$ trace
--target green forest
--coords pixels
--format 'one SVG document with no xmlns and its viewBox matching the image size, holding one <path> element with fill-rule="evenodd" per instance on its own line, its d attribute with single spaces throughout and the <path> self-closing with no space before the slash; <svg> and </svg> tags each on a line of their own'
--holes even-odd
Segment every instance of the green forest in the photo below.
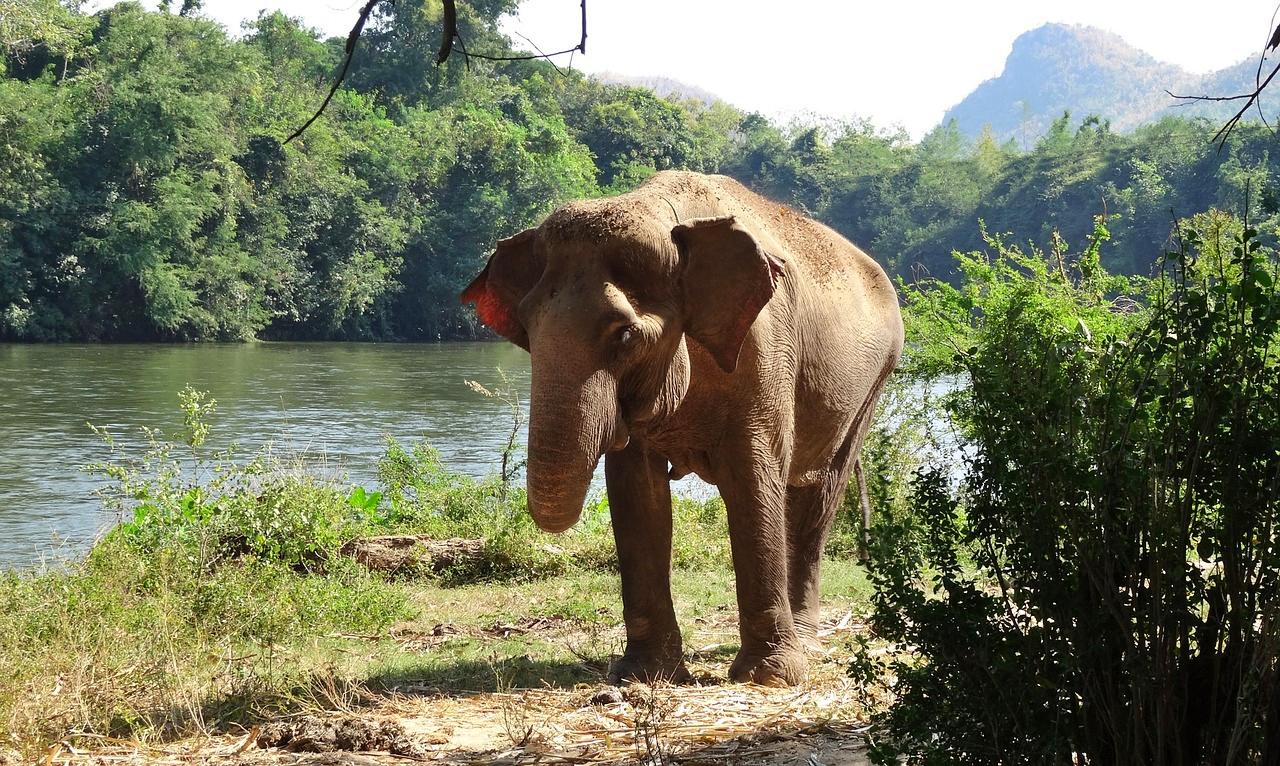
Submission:
<svg viewBox="0 0 1280 766">
<path fill-rule="evenodd" d="M 484 335 L 457 297 L 497 240 L 530 225 L 563 200 L 623 192 L 659 169 L 680 168 L 727 174 L 834 227 L 904 278 L 953 275 L 952 252 L 983 247 L 983 230 L 1047 245 L 1057 232 L 1074 246 L 1089 238 L 1094 215 L 1106 215 L 1112 237 L 1101 257 L 1113 272 L 1146 275 L 1165 248 L 1174 220 L 1217 208 L 1248 214 L 1265 237 L 1279 219 L 1271 178 L 1280 162 L 1270 156 L 1276 134 L 1261 125 L 1238 128 L 1221 150 L 1211 140 L 1216 123 L 1169 118 L 1124 135 L 1111 129 L 1105 115 L 1064 115 L 1030 148 L 998 143 L 989 132 L 973 142 L 946 124 L 914 143 L 904 132 L 858 121 L 783 125 L 726 104 L 661 98 L 644 89 L 602 83 L 544 61 L 434 61 L 443 9 L 433 0 L 381 4 L 359 44 L 350 75 L 321 119 L 287 146 L 281 141 L 316 111 L 342 59 L 344 39 L 329 39 L 280 13 L 262 14 L 234 33 L 201 16 L 194 0 L 152 12 L 130 1 L 88 15 L 51 0 L 1 2 L 0 46 L 0 341 L 313 339 L 446 340 Z M 517 0 L 478 0 L 463 5 L 459 22 L 470 50 L 499 56 L 515 48 L 497 26 Z"/>
</svg>

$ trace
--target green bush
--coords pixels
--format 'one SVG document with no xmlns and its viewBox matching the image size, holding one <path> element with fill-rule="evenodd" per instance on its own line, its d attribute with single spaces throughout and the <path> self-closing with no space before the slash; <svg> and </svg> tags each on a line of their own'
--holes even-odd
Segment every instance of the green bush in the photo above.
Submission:
<svg viewBox="0 0 1280 766">
<path fill-rule="evenodd" d="M 895 704 L 876 722 L 877 757 L 883 762 L 940 763 L 1276 763 L 1280 758 L 1280 452 L 1280 301 L 1275 290 L 1276 262 L 1247 227 L 1221 250 L 1218 225 L 1210 242 L 1195 225 L 1180 226 L 1182 241 L 1160 278 L 1145 284 L 1106 276 L 1097 257 L 1107 232 L 1099 219 L 1092 242 L 1076 259 L 1057 241 L 1049 253 L 1026 253 L 988 236 L 991 254 L 958 255 L 964 281 L 957 289 L 931 281 L 907 291 L 913 355 L 920 369 L 959 375 L 946 412 L 963 437 L 951 465 L 935 462 L 916 473 L 906 512 L 878 524 L 873 541 L 874 629 L 897 646 Z"/>
<path fill-rule="evenodd" d="M 449 582 L 537 578 L 557 575 L 573 569 L 616 571 L 617 561 L 606 495 L 598 493 L 588 500 L 579 524 L 555 538 L 541 532 L 527 512 L 525 490 L 495 477 L 482 481 L 448 471 L 440 462 L 438 452 L 421 443 L 408 450 L 391 440 L 377 471 L 387 500 L 386 521 L 396 531 L 428 535 L 435 538 L 484 538 L 486 555 L 444 573 Z M 673 496 L 673 563 L 675 567 L 692 569 L 729 565 L 728 536 L 722 501 L 717 497 L 702 499 Z"/>
<path fill-rule="evenodd" d="M 203 448 L 217 403 L 189 388 L 180 395 L 185 424 L 183 432 L 168 438 L 147 430 L 148 448 L 138 457 L 117 454 L 110 436 L 102 431 L 116 458 L 89 467 L 111 480 L 103 496 L 125 519 L 106 535 L 106 544 L 125 546 L 137 552 L 181 560 L 194 571 L 208 573 L 245 560 L 322 573 L 336 561 L 339 548 L 351 538 L 383 534 L 415 534 L 437 539 L 463 538 L 484 539 L 485 555 L 459 562 L 441 575 L 447 583 L 544 578 L 572 570 L 617 570 L 607 500 L 602 493 L 589 503 L 578 526 L 558 538 L 542 534 L 527 512 L 525 491 L 500 477 L 479 480 L 447 470 L 436 451 L 424 442 L 407 447 L 389 438 L 377 469 L 378 490 L 321 479 L 304 454 L 284 458 L 267 449 L 242 459 L 229 452 L 209 454 Z M 698 500 L 676 496 L 673 501 L 675 530 L 674 565 L 686 568 L 729 565 L 728 537 L 722 502 L 717 498 Z"/>
<path fill-rule="evenodd" d="M 300 569 L 314 568 L 327 560 L 345 540 L 376 522 L 376 505 L 361 487 L 351 493 L 309 471 L 305 455 L 284 460 L 265 450 L 241 462 L 230 451 L 208 455 L 203 448 L 217 404 L 206 395 L 188 388 L 179 394 L 185 430 L 171 439 L 147 430 L 148 448 L 138 457 L 117 454 L 110 436 L 100 429 L 116 459 L 97 463 L 88 468 L 112 481 L 103 492 L 107 504 L 122 514 L 124 520 L 106 536 L 144 553 L 178 552 L 200 571 L 247 556 Z"/>
</svg>

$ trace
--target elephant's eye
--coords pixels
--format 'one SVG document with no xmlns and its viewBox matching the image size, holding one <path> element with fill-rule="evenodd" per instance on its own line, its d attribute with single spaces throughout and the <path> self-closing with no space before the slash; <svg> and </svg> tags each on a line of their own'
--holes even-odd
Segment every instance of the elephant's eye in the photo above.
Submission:
<svg viewBox="0 0 1280 766">
<path fill-rule="evenodd" d="M 632 343 L 640 337 L 641 328 L 636 324 L 630 324 L 619 329 L 617 337 L 619 343 L 623 345 L 628 345 Z"/>
</svg>

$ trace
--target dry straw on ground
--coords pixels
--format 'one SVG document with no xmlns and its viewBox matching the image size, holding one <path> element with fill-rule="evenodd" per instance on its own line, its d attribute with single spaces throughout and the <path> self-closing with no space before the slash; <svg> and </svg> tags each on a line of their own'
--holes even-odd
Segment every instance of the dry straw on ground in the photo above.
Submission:
<svg viewBox="0 0 1280 766">
<path fill-rule="evenodd" d="M 852 684 L 825 682 L 784 691 L 751 685 L 685 686 L 680 687 L 636 685 L 623 690 L 620 701 L 592 705 L 595 688 L 526 690 L 465 696 L 399 693 L 355 717 L 305 718 L 269 726 L 292 727 L 293 739 L 264 738 L 264 726 L 242 734 L 192 739 L 159 746 L 103 739 L 73 747 L 65 743 L 50 750 L 44 762 L 49 765 L 144 764 L 187 766 L 194 764 L 386 764 L 416 762 L 467 764 L 784 763 L 809 761 L 808 755 L 821 753 L 823 764 L 862 764 L 861 725 L 854 717 L 858 702 Z M 366 744 L 384 749 L 369 751 L 339 750 L 353 741 L 324 735 L 344 726 L 371 732 Z M 259 746 L 278 741 L 285 747 Z"/>
<path fill-rule="evenodd" d="M 844 673 L 847 658 L 831 653 L 815 660 L 810 680 L 802 687 L 778 689 L 724 682 L 725 660 L 695 661 L 692 668 L 698 683 L 682 686 L 636 684 L 622 689 L 585 685 L 574 688 L 511 689 L 492 693 L 466 693 L 407 685 L 382 693 L 367 692 L 341 713 L 327 712 L 268 723 L 247 732 L 188 739 L 161 745 L 95 738 L 53 747 L 43 760 L 47 766 L 240 764 L 260 766 L 283 764 L 343 764 L 351 766 L 421 762 L 452 764 L 770 764 L 811 763 L 835 766 L 866 763 L 863 747 L 865 692 Z M 823 631 L 827 636 L 858 631 L 846 614 Z"/>
</svg>

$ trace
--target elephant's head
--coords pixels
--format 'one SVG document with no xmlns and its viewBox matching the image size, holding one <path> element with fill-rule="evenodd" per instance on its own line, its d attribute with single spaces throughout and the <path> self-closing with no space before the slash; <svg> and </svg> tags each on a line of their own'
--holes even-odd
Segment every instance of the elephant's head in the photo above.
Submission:
<svg viewBox="0 0 1280 766">
<path fill-rule="evenodd" d="M 671 413 L 689 388 L 690 363 L 684 336 L 699 342 L 725 372 L 733 372 L 748 329 L 775 289 L 784 265 L 731 217 L 698 218 L 677 224 L 639 206 L 624 208 L 607 200 L 573 203 L 552 214 L 542 225 L 499 242 L 487 265 L 462 294 L 463 302 L 474 302 L 480 321 L 532 354 L 532 374 L 527 474 L 529 509 L 537 524 L 548 532 L 564 531 L 578 520 L 593 471 L 603 453 L 625 447 L 632 432 Z"/>
</svg>

